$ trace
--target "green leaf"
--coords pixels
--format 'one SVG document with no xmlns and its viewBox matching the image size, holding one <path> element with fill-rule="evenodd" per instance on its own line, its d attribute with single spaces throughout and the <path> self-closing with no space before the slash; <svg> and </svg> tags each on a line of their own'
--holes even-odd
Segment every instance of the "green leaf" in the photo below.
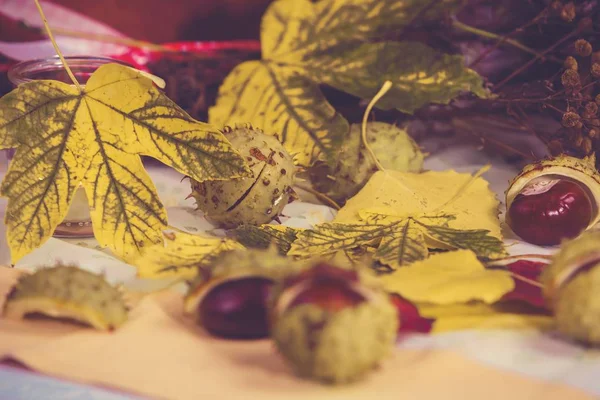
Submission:
<svg viewBox="0 0 600 400">
<path fill-rule="evenodd" d="M 469 91 L 481 97 L 486 97 L 489 93 L 483 88 L 481 78 L 475 71 L 465 68 L 462 56 L 442 54 L 423 44 L 416 42 L 384 42 L 354 46 L 347 50 L 329 53 L 316 60 L 308 60 L 305 67 L 313 79 L 354 95 L 361 98 L 372 98 L 378 91 L 386 80 L 393 82 L 393 86 L 381 100 L 375 105 L 379 108 L 386 109 L 395 108 L 406 113 L 411 113 L 423 106 L 430 103 L 446 104 L 462 92 Z"/>
<path fill-rule="evenodd" d="M 433 246 L 439 245 L 443 248 L 464 249 L 472 251 L 482 258 L 497 258 L 506 254 L 503 243 L 500 239 L 489 235 L 489 230 L 463 230 L 455 229 L 444 226 L 428 225 L 419 221 L 415 222 L 422 227 L 424 233 L 430 241 Z"/>
<path fill-rule="evenodd" d="M 427 258 L 429 253 L 422 232 L 412 219 L 408 219 L 399 223 L 394 230 L 395 235 L 384 236 L 374 255 L 374 259 L 382 264 L 391 266 L 395 268 L 410 264 Z"/>
<path fill-rule="evenodd" d="M 440 225 L 428 225 L 413 217 L 404 218 L 378 214 L 369 214 L 368 218 L 362 223 L 345 224 L 332 222 L 317 225 L 312 229 L 300 232 L 287 255 L 310 258 L 319 255 L 327 256 L 341 252 L 350 254 L 369 248 L 376 248 L 373 259 L 376 263 L 387 266 L 393 270 L 427 258 L 429 253 L 428 248 L 461 249 L 471 249 L 478 257 L 489 258 L 506 255 L 502 241 L 489 235 L 487 230 L 462 230 L 447 228 L 447 222 L 452 220 L 452 216 L 441 214 L 423 217 L 423 221 Z M 373 265 L 373 268 L 382 270 L 381 266 Z"/>
</svg>

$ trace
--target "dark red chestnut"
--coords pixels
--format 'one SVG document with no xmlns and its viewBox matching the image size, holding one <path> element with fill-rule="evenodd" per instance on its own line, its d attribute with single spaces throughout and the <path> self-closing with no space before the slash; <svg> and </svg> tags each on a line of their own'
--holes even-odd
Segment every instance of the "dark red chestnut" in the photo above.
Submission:
<svg viewBox="0 0 600 400">
<path fill-rule="evenodd" d="M 548 246 L 560 244 L 561 240 L 575 237 L 585 230 L 593 219 L 594 207 L 589 194 L 581 185 L 573 181 L 564 179 L 544 180 L 527 187 L 518 194 L 513 201 L 507 214 L 507 222 L 513 231 L 522 239 L 530 243 L 543 246 Z"/>
<path fill-rule="evenodd" d="M 211 288 L 201 301 L 198 308 L 200 323 L 209 333 L 216 336 L 233 339 L 255 339 L 267 337 L 269 333 L 267 309 L 267 302 L 273 284 L 272 280 L 261 277 L 248 277 L 240 279 L 227 281 Z"/>
</svg>

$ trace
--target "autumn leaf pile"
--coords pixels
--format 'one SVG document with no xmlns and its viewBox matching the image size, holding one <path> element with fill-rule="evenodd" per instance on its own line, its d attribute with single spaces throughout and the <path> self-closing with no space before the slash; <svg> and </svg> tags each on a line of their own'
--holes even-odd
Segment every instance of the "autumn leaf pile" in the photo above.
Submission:
<svg viewBox="0 0 600 400">
<path fill-rule="evenodd" d="M 310 229 L 296 229 L 280 225 L 242 226 L 228 232 L 227 237 L 199 236 L 181 232 L 168 236 L 165 246 L 154 246 L 135 262 L 140 277 L 156 279 L 192 279 L 201 268 L 211 263 L 223 250 L 241 248 L 266 249 L 274 245 L 279 254 L 296 259 L 326 259 L 335 264 L 349 268 L 372 268 L 379 276 L 401 311 L 402 331 L 438 332 L 456 329 L 497 328 L 549 328 L 552 321 L 545 304 L 537 279 L 544 264 L 525 260 L 510 263 L 504 248 L 497 214 L 498 202 L 483 178 L 453 171 L 431 171 L 419 174 L 384 171 L 375 174 L 364 188 L 339 211 L 333 221 L 317 225 Z"/>
<path fill-rule="evenodd" d="M 407 172 L 381 169 L 372 175 L 364 187 L 341 208 L 333 221 L 302 230 L 275 225 L 241 226 L 224 237 L 164 231 L 168 226 L 164 209 L 142 164 L 140 155 L 152 156 L 197 181 L 232 179 L 248 175 L 248 166 L 218 129 L 238 123 L 250 123 L 279 138 L 300 166 L 309 166 L 318 161 L 331 161 L 351 130 L 347 121 L 329 104 L 318 85 L 324 84 L 369 100 L 387 80 L 393 85 L 376 106 L 411 113 L 427 103 L 447 103 L 465 90 L 483 98 L 488 95 L 478 74 L 464 66 L 461 56 L 441 54 L 419 42 L 386 42 L 384 33 L 407 25 L 414 17 L 432 18 L 456 1 L 441 1 L 439 6 L 425 7 L 422 1 L 370 0 L 280 0 L 273 3 L 263 17 L 261 34 L 262 60 L 241 63 L 222 84 L 216 105 L 210 110 L 210 125 L 193 120 L 140 73 L 121 65 L 105 65 L 95 72 L 81 91 L 68 84 L 45 80 L 26 83 L 0 99 L 0 148 L 18 148 L 0 190 L 9 200 L 6 220 L 13 262 L 44 243 L 64 218 L 77 188 L 83 187 L 89 200 L 94 233 L 99 243 L 137 267 L 139 278 L 191 279 L 226 250 L 275 246 L 280 254 L 292 258 L 321 258 L 349 268 L 373 268 L 404 313 L 401 317 L 403 330 L 436 331 L 467 328 L 544 327 L 551 323 L 536 287 L 537 271 L 514 271 L 496 263 L 506 256 L 498 215 L 499 203 L 480 174 L 473 175 L 448 171 Z"/>
</svg>

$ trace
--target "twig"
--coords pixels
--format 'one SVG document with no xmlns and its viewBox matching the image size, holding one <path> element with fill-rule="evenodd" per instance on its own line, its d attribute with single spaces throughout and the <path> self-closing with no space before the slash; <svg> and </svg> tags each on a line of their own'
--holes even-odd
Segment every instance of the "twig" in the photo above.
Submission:
<svg viewBox="0 0 600 400">
<path fill-rule="evenodd" d="M 310 187 L 302 185 L 296 184 L 296 186 L 300 189 L 312 194 L 319 198 L 323 200 L 327 203 L 332 207 L 337 210 L 341 209 L 341 206 L 336 202 L 328 196 Z"/>
<path fill-rule="evenodd" d="M 506 35 L 501 37 L 493 46 L 478 56 L 468 67 L 472 68 L 484 59 L 488 55 L 497 48 L 504 43 L 510 43 L 509 40 L 513 40 L 510 38 L 513 36 L 534 24 L 542 17 L 547 13 L 547 8 L 546 8 L 533 18 L 533 19 L 526 23 L 515 29 L 510 33 Z M 554 61 L 554 57 L 547 58 Z"/>
<path fill-rule="evenodd" d="M 68 75 L 73 82 L 77 89 L 82 93 L 83 90 L 76 78 L 69 67 L 53 36 L 42 8 L 38 0 L 34 0 L 39 13 L 41 17 L 48 36 Z"/>
<path fill-rule="evenodd" d="M 500 44 L 505 43 L 531 54 L 536 56 L 541 59 L 545 55 L 533 49 L 524 45 L 516 40 L 487 31 L 470 26 L 465 24 L 461 22 L 456 19 L 452 19 L 452 26 L 463 31 L 471 33 L 485 38 L 494 39 L 498 40 Z M 553 57 L 549 57 L 547 58 L 555 62 L 562 63 L 561 61 Z"/>
<path fill-rule="evenodd" d="M 509 274 L 514 278 L 518 280 L 520 280 L 531 285 L 539 288 L 543 288 L 544 286 L 540 283 L 536 281 L 525 277 L 521 275 L 515 273 L 511 271 L 509 271 Z"/>
<path fill-rule="evenodd" d="M 497 84 L 494 89 L 496 91 L 507 83 L 515 77 L 520 74 L 532 65 L 542 57 L 551 51 L 576 34 L 580 30 L 575 30 L 570 33 L 559 40 L 551 46 L 544 50 L 540 55 L 535 57 L 516 70 L 507 77 Z"/>
</svg>

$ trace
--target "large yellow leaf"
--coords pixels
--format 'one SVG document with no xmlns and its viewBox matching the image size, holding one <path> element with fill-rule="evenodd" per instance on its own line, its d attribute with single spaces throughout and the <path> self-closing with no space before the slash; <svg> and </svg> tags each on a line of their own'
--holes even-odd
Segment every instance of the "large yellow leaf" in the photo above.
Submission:
<svg viewBox="0 0 600 400">
<path fill-rule="evenodd" d="M 446 305 L 416 304 L 420 315 L 424 318 L 430 318 L 436 320 L 433 324 L 431 332 L 436 333 L 461 330 L 476 330 L 517 329 L 526 329 L 547 330 L 553 328 L 554 324 L 553 318 L 548 315 L 520 313 L 513 310 L 508 310 L 501 307 L 482 303 L 475 303 L 473 304 L 456 304 Z"/>
<path fill-rule="evenodd" d="M 514 288 L 514 281 L 509 273 L 504 271 L 487 270 L 473 252 L 466 249 L 432 255 L 426 260 L 416 262 L 406 267 L 397 270 L 381 278 L 388 291 L 396 293 L 413 302 L 443 305 L 473 301 L 480 301 L 490 304 L 495 302 Z"/>
<path fill-rule="evenodd" d="M 430 171 L 419 174 L 394 171 L 381 171 L 374 174 L 362 190 L 345 204 L 336 216 L 334 221 L 340 223 L 354 223 L 363 219 L 360 214 L 365 215 L 371 213 L 396 216 L 400 217 L 426 215 L 437 212 L 455 217 L 448 222 L 448 227 L 463 230 L 483 229 L 489 231 L 489 235 L 502 240 L 502 236 L 498 215 L 499 202 L 494 193 L 489 190 L 488 182 L 481 178 L 476 178 L 461 192 L 461 188 L 473 179 L 473 175 L 450 171 Z M 451 199 L 457 191 L 461 193 L 457 198 Z"/>
<path fill-rule="evenodd" d="M 475 303 L 471 304 L 455 304 L 442 306 L 436 305 L 422 304 L 418 304 L 419 314 L 425 318 L 430 318 L 435 319 L 432 329 L 432 333 L 436 333 L 459 330 L 506 329 L 531 329 L 544 330 L 551 329 L 554 324 L 553 318 L 548 315 L 522 313 L 513 310 L 505 309 L 499 306 L 480 303 Z"/>
<path fill-rule="evenodd" d="M 195 277 L 198 273 L 198 268 L 208 265 L 223 251 L 241 249 L 245 247 L 233 240 L 207 236 L 202 236 L 180 232 L 165 234 L 165 243 L 146 248 L 141 256 L 129 262 L 138 269 L 138 277 L 157 279 L 176 277 L 186 279 Z"/>
<path fill-rule="evenodd" d="M 109 64 L 98 69 L 90 78 L 82 92 L 70 85 L 55 81 L 36 81 L 24 84 L 0 99 L 0 148 L 17 147 L 16 153 L 0 189 L 2 195 L 9 198 L 6 216 L 7 232 L 13 263 L 46 241 L 66 215 L 75 191 L 81 184 L 89 200 L 94 232 L 99 242 L 124 258 L 137 254 L 145 246 L 163 241 L 161 231 L 167 224 L 166 215 L 155 188 L 143 168 L 140 155 L 152 156 L 197 180 L 227 179 L 245 175 L 249 172 L 243 160 L 219 131 L 206 124 L 194 120 L 154 87 L 151 80 L 132 69 L 115 64 Z"/>
<path fill-rule="evenodd" d="M 248 122 L 263 129 L 267 134 L 279 134 L 282 142 L 288 151 L 293 154 L 296 162 L 303 165 L 307 165 L 320 154 L 339 146 L 349 128 L 347 121 L 328 103 L 316 84 L 297 69 L 260 61 L 250 61 L 237 66 L 225 80 L 219 90 L 219 97 L 216 106 L 210 109 L 210 122 L 219 126 Z"/>
<path fill-rule="evenodd" d="M 216 125 L 250 122 L 273 134 L 280 133 L 287 150 L 296 154 L 296 162 L 302 165 L 312 164 L 319 157 L 333 163 L 338 145 L 348 131 L 348 123 L 328 103 L 318 87 L 322 83 L 362 98 L 371 98 L 386 80 L 390 80 L 394 86 L 376 105 L 381 108 L 396 108 L 409 114 L 426 103 L 447 103 L 463 91 L 470 91 L 481 97 L 488 96 L 480 76 L 465 66 L 461 56 L 440 54 L 426 45 L 416 42 L 387 42 L 380 39 L 391 31 L 400 31 L 415 18 L 428 19 L 441 15 L 441 11 L 461 2 L 457 0 L 437 1 L 434 5 L 417 0 L 323 0 L 316 2 L 305 0 L 279 0 L 272 3 L 266 11 L 261 22 L 262 60 L 243 63 L 232 71 L 220 88 L 216 105 L 209 110 L 209 120 Z"/>
</svg>

